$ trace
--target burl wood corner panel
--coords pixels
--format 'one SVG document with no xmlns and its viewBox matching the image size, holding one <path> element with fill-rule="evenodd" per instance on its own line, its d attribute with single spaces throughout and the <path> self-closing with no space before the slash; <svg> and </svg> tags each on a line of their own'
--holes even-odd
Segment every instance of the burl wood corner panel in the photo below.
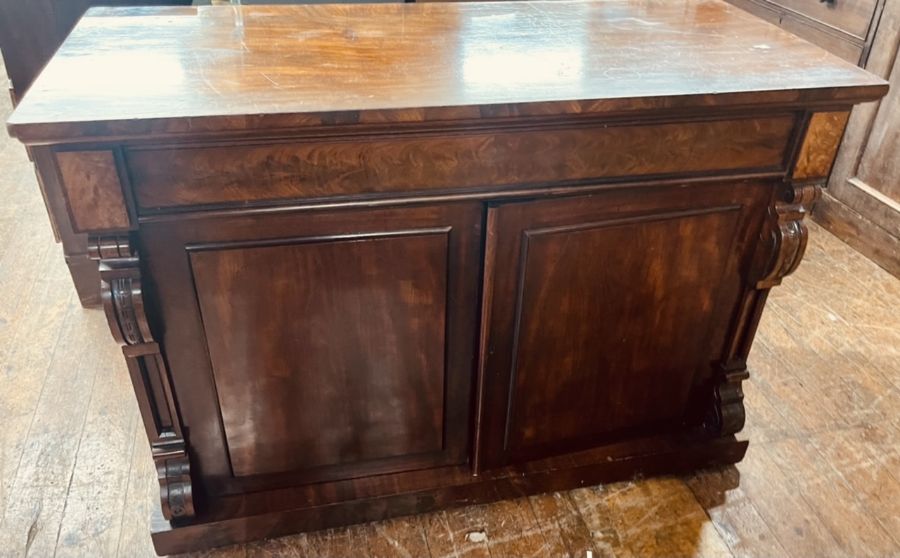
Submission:
<svg viewBox="0 0 900 558">
<path fill-rule="evenodd" d="M 747 358 L 768 291 L 794 270 L 803 256 L 807 234 L 803 222 L 827 176 L 850 107 L 883 96 L 886 83 L 718 0 L 605 1 L 244 7 L 240 26 L 231 7 L 89 11 L 8 121 L 10 131 L 31 147 L 46 191 L 90 240 L 88 251 L 99 264 L 105 312 L 129 369 L 159 476 L 161 509 L 152 537 L 159 553 L 171 553 L 650 474 L 676 473 L 741 460 L 748 443 L 735 437 L 745 423 L 741 382 L 748 377 Z"/>
</svg>

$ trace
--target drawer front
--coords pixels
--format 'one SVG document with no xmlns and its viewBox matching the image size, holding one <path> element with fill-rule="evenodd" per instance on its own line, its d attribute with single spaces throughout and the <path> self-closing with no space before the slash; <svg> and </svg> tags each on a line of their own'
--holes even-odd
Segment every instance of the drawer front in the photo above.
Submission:
<svg viewBox="0 0 900 558">
<path fill-rule="evenodd" d="M 339 198 L 415 195 L 512 185 L 528 186 L 621 177 L 682 176 L 699 173 L 781 170 L 784 166 L 785 154 L 794 126 L 794 115 L 788 114 L 766 117 L 634 125 L 584 124 L 562 128 L 536 128 L 478 132 L 369 137 L 361 140 L 318 139 L 249 145 L 128 149 L 126 156 L 139 211 L 146 213 L 187 206 L 219 206 L 290 199 L 323 200 Z"/>
<path fill-rule="evenodd" d="M 865 38 L 877 4 L 877 0 L 836 0 L 828 1 L 806 0 L 772 0 L 772 4 L 794 11 L 817 21 L 861 38 Z"/>
</svg>

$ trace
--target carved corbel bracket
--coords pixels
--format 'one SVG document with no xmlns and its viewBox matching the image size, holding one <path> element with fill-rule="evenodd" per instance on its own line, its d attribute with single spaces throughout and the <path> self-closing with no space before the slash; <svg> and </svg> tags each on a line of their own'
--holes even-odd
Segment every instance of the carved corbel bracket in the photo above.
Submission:
<svg viewBox="0 0 900 558">
<path fill-rule="evenodd" d="M 736 370 L 725 370 L 718 376 L 717 381 L 713 389 L 713 400 L 705 424 L 706 429 L 716 436 L 725 436 L 734 434 L 743 429 L 745 422 L 745 411 L 743 403 L 744 396 L 742 389 L 742 382 L 750 377 L 745 365 L 741 364 Z"/>
<path fill-rule="evenodd" d="M 171 446 L 161 444 L 153 448 L 153 454 L 160 486 L 162 511 L 165 517 L 169 519 L 183 517 L 190 517 L 194 515 L 192 488 L 190 473 L 190 464 L 186 454 L 183 441 L 173 438 Z"/>
<path fill-rule="evenodd" d="M 749 274 L 751 283 L 745 291 L 734 323 L 728 346 L 719 371 L 712 379 L 710 400 L 704 424 L 707 431 L 716 436 L 727 436 L 738 432 L 744 427 L 745 417 L 743 399 L 742 382 L 749 378 L 746 362 L 768 293 L 769 289 L 780 284 L 783 279 L 797 268 L 804 254 L 807 245 L 808 231 L 803 221 L 820 195 L 820 187 L 814 184 L 784 184 L 778 198 L 770 208 L 768 221 L 764 226 Z"/>
<path fill-rule="evenodd" d="M 771 226 L 769 230 L 771 236 L 769 261 L 763 275 L 756 283 L 756 289 L 767 289 L 780 284 L 783 278 L 791 274 L 798 266 L 805 252 L 808 236 L 808 232 L 803 220 L 811 210 L 814 203 L 821 195 L 820 186 L 813 184 L 787 186 L 784 191 L 784 198 L 773 205 L 770 211 Z"/>
<path fill-rule="evenodd" d="M 101 296 L 112 335 L 122 347 L 148 437 L 159 480 L 162 512 L 166 519 L 173 520 L 194 516 L 189 457 L 172 391 L 167 368 L 159 345 L 154 338 L 145 312 L 138 254 L 127 235 L 90 237 L 89 249 L 91 257 L 99 263 L 101 282 Z"/>
</svg>

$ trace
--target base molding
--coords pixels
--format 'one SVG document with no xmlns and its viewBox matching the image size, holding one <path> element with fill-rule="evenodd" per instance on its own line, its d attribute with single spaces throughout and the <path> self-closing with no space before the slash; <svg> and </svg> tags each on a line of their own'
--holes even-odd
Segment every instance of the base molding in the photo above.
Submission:
<svg viewBox="0 0 900 558">
<path fill-rule="evenodd" d="M 500 500 L 625 480 L 637 477 L 687 473 L 702 468 L 732 464 L 742 460 L 749 443 L 730 436 L 691 443 L 667 438 L 650 438 L 516 467 L 509 467 L 477 476 L 467 476 L 465 482 L 441 485 L 441 475 L 434 475 L 433 486 L 402 490 L 402 483 L 384 482 L 385 490 L 380 494 L 317 505 L 304 505 L 302 501 L 285 504 L 283 498 L 272 498 L 282 502 L 282 507 L 254 515 L 215 519 L 198 516 L 194 521 L 174 526 L 157 513 L 153 523 L 153 543 L 158 555 L 175 554 L 275 537 L 446 509 L 488 503 Z"/>
<path fill-rule="evenodd" d="M 896 277 L 900 278 L 900 239 L 831 195 L 825 189 L 812 214 L 813 220 L 856 250 Z"/>
</svg>

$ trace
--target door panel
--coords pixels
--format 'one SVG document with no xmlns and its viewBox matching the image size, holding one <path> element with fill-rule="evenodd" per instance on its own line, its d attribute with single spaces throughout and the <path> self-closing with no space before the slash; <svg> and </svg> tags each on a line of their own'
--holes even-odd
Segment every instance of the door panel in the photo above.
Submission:
<svg viewBox="0 0 900 558">
<path fill-rule="evenodd" d="M 157 297 L 163 339 L 192 449 L 210 482 L 209 493 L 230 493 L 282 485 L 463 463 L 468 459 L 471 386 L 473 370 L 482 207 L 477 204 L 450 204 L 441 206 L 359 211 L 315 212 L 191 219 L 172 223 L 151 223 L 142 225 L 143 255 Z"/>
<path fill-rule="evenodd" d="M 359 240 L 300 238 L 273 245 L 190 251 L 190 257 L 208 343 L 232 466 L 237 477 L 440 451 L 443 445 L 445 322 L 446 317 L 448 229 L 438 230 Z"/>
<path fill-rule="evenodd" d="M 721 340 L 737 300 L 739 274 L 735 268 L 749 244 L 750 208 L 764 201 L 769 189 L 746 185 L 735 187 L 700 187 L 658 195 L 605 194 L 591 197 L 509 204 L 489 209 L 488 279 L 490 296 L 488 346 L 483 355 L 482 465 L 496 466 L 590 447 L 627 431 L 681 428 L 696 385 L 704 381 L 721 351 Z"/>
</svg>

